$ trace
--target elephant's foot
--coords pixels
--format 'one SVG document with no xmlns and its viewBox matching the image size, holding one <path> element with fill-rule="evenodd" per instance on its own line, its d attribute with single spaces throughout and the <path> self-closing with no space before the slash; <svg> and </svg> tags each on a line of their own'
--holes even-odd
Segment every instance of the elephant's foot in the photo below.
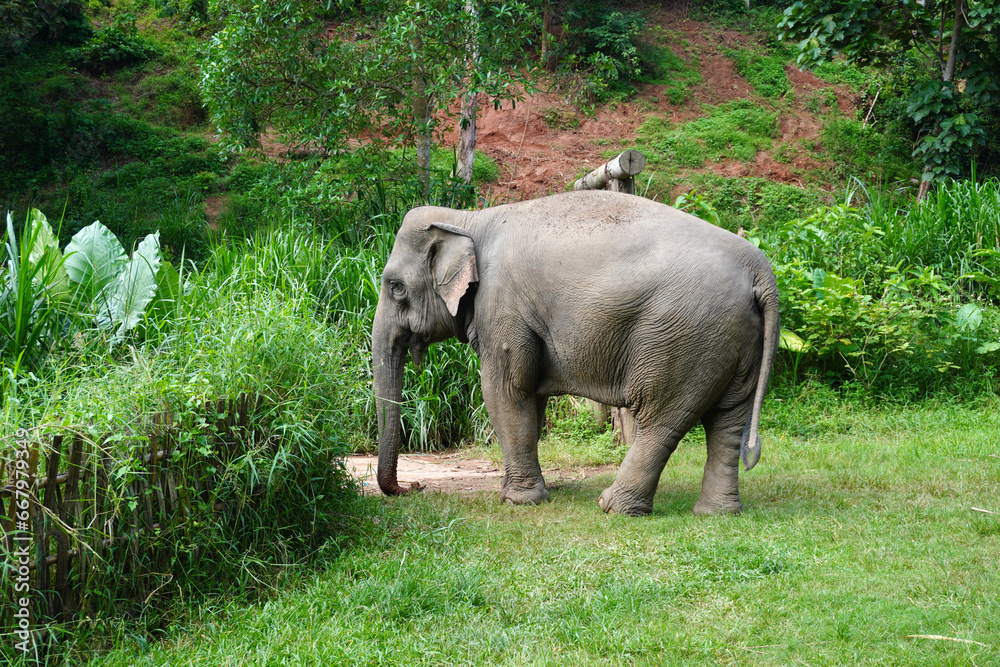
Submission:
<svg viewBox="0 0 1000 667">
<path fill-rule="evenodd" d="M 549 500 L 549 494 L 543 480 L 535 485 L 525 487 L 512 484 L 505 484 L 502 488 L 500 494 L 501 501 L 511 504 L 518 505 L 538 505 Z"/>
<path fill-rule="evenodd" d="M 693 511 L 695 515 L 738 514 L 742 512 L 742 505 L 738 498 L 734 500 L 730 499 L 718 499 L 710 500 L 700 499 L 694 506 Z"/>
<path fill-rule="evenodd" d="M 604 490 L 598 500 L 599 507 L 606 513 L 619 514 L 630 516 L 643 516 L 651 513 L 653 504 L 652 498 L 631 497 L 613 485 Z"/>
</svg>

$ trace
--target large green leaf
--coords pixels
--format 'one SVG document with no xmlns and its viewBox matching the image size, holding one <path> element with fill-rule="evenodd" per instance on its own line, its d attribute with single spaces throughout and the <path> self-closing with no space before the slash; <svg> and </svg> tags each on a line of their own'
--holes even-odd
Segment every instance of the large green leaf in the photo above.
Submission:
<svg viewBox="0 0 1000 667">
<path fill-rule="evenodd" d="M 140 339 L 147 339 L 156 329 L 161 331 L 171 324 L 180 306 L 183 289 L 179 274 L 169 261 L 162 259 L 157 274 L 157 287 L 155 296 L 146 309 L 143 321 L 136 330 Z"/>
<path fill-rule="evenodd" d="M 156 295 L 157 287 L 157 274 L 161 261 L 159 249 L 159 232 L 147 236 L 139 245 L 126 265 L 114 282 L 107 285 L 103 291 L 103 304 L 97 314 L 97 324 L 103 328 L 118 327 L 111 342 L 120 342 L 126 333 L 138 324 L 146 308 Z"/>
<path fill-rule="evenodd" d="M 795 353 L 802 353 L 810 351 L 811 346 L 794 332 L 784 329 L 780 329 L 779 347 Z"/>
<path fill-rule="evenodd" d="M 122 272 L 127 261 L 125 250 L 113 233 L 97 220 L 75 234 L 65 249 L 65 268 L 71 282 L 78 286 L 84 299 L 89 303 L 93 303 Z"/>
<path fill-rule="evenodd" d="M 971 303 L 967 303 L 958 310 L 955 317 L 955 323 L 958 328 L 962 330 L 973 332 L 977 330 L 982 322 L 983 318 L 983 311 L 977 304 Z"/>
<path fill-rule="evenodd" d="M 29 260 L 32 266 L 41 265 L 38 274 L 39 279 L 43 282 L 51 298 L 59 300 L 66 297 L 69 292 L 69 279 L 64 264 L 63 255 L 59 248 L 58 240 L 44 214 L 36 209 L 31 209 L 30 217 L 31 231 L 31 245 L 29 253 Z"/>
</svg>

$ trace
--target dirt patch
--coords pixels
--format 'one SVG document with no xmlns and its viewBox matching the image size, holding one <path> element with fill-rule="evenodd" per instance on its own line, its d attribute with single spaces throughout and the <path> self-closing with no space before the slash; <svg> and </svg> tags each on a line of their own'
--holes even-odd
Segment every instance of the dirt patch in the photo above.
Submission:
<svg viewBox="0 0 1000 667">
<path fill-rule="evenodd" d="M 498 110 L 487 107 L 479 118 L 477 147 L 498 162 L 502 173 L 499 182 L 484 187 L 483 194 L 490 202 L 518 201 L 569 189 L 577 178 L 618 152 L 633 146 L 639 127 L 649 118 L 666 118 L 676 125 L 705 116 L 702 105 L 716 105 L 736 99 L 752 99 L 767 107 L 775 104 L 758 96 L 751 85 L 736 72 L 734 63 L 724 54 L 727 49 L 744 48 L 755 38 L 688 18 L 686 8 L 680 4 L 651 10 L 650 25 L 660 25 L 665 45 L 689 62 L 696 55 L 702 83 L 689 89 L 689 99 L 679 106 L 670 102 L 664 85 L 642 86 L 638 94 L 626 103 L 600 107 L 592 118 L 577 113 L 562 94 L 542 92 L 522 100 L 512 109 L 509 104 Z M 798 154 L 782 163 L 764 151 L 746 165 L 730 160 L 706 165 L 706 170 L 728 177 L 758 176 L 789 184 L 802 186 L 801 176 L 824 165 L 813 156 L 799 152 L 803 141 L 817 141 L 824 123 L 819 116 L 828 112 L 833 97 L 822 91 L 831 90 L 840 113 L 854 115 L 856 101 L 847 86 L 834 86 L 813 74 L 790 65 L 785 69 L 795 97 L 779 116 L 779 129 L 773 147 L 792 144 Z M 580 126 L 569 129 L 548 126 L 542 118 L 547 110 L 554 110 L 563 118 L 577 114 Z M 457 144 L 457 131 L 447 127 L 441 137 L 446 145 Z"/>
<path fill-rule="evenodd" d="M 225 207 L 228 201 L 228 197 L 217 195 L 211 195 L 204 198 L 206 220 L 208 227 L 214 231 L 219 231 L 219 226 L 218 219 Z"/>
<path fill-rule="evenodd" d="M 427 490 L 449 493 L 467 493 L 500 490 L 503 474 L 502 468 L 490 461 L 465 458 L 463 452 L 447 452 L 439 454 L 403 455 L 399 456 L 397 473 L 398 481 L 405 487 L 416 481 Z M 346 464 L 349 472 L 360 481 L 363 493 L 367 495 L 379 494 L 379 489 L 375 477 L 377 466 L 377 456 L 356 455 L 347 458 Z M 563 483 L 580 480 L 616 470 L 617 466 L 607 465 L 594 467 L 550 468 L 542 471 L 549 488 L 555 488 Z"/>
</svg>

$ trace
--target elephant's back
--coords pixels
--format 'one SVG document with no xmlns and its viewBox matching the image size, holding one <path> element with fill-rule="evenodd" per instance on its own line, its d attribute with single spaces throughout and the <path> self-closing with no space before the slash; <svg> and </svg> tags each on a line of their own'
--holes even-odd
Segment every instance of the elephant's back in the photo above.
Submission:
<svg viewBox="0 0 1000 667">
<path fill-rule="evenodd" d="M 616 249 L 619 254 L 656 245 L 695 255 L 713 248 L 739 254 L 748 253 L 753 246 L 735 235 L 684 211 L 634 195 L 608 191 L 580 191 L 564 193 L 484 210 L 489 223 L 497 226 L 499 235 L 543 249 L 549 249 L 567 256 L 593 254 L 593 248 L 599 248 L 603 254 Z"/>
</svg>

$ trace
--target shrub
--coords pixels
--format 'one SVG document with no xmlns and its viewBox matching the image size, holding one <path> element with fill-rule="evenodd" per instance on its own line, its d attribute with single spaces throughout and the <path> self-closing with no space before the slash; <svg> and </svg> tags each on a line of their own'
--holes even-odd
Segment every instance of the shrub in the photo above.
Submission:
<svg viewBox="0 0 1000 667">
<path fill-rule="evenodd" d="M 76 43 L 86 40 L 92 32 L 83 13 L 83 2 L 79 0 L 8 0 L 0 6 L 0 55 L 5 55 L 10 52 L 20 53 L 36 38 L 60 39 L 69 43 Z"/>
<path fill-rule="evenodd" d="M 789 91 L 790 87 L 785 70 L 785 64 L 786 60 L 775 56 L 761 55 L 745 50 L 729 51 L 726 55 L 734 62 L 737 72 L 751 84 L 757 93 L 764 97 L 771 98 L 780 97 Z"/>
<path fill-rule="evenodd" d="M 589 94 L 592 101 L 603 102 L 616 95 L 629 96 L 635 92 L 632 82 L 656 68 L 649 50 L 641 41 L 640 35 L 646 20 L 636 12 L 617 10 L 595 0 L 576 0 L 565 12 L 563 41 L 557 55 L 569 71 L 584 73 L 588 79 Z"/>
<path fill-rule="evenodd" d="M 757 241 L 771 258 L 782 295 L 782 325 L 798 335 L 800 343 L 787 345 L 796 358 L 792 366 L 804 361 L 833 381 L 855 380 L 867 390 L 896 390 L 912 395 L 971 380 L 977 387 L 989 382 L 996 372 L 1000 347 L 996 284 L 1000 243 L 1000 184 L 996 180 L 960 182 L 941 185 L 928 202 L 896 202 L 885 191 L 865 190 L 867 205 L 859 209 L 846 204 L 817 209 L 812 215 L 763 231 Z"/>
<path fill-rule="evenodd" d="M 744 162 L 752 160 L 759 151 L 769 147 L 777 129 L 777 113 L 765 110 L 749 100 L 735 100 L 711 109 L 706 117 L 672 128 L 662 119 L 652 119 L 640 126 L 638 142 L 651 148 L 651 153 L 647 156 L 651 163 L 664 162 L 679 166 L 701 167 L 705 160 L 721 161 L 725 159 L 734 159 Z"/>
<path fill-rule="evenodd" d="M 854 174 L 870 174 L 882 182 L 892 182 L 905 179 L 916 173 L 909 149 L 897 134 L 882 134 L 872 125 L 865 125 L 860 121 L 836 115 L 824 124 L 822 132 L 823 157 L 833 158 L 835 172 L 843 176 Z"/>
<path fill-rule="evenodd" d="M 128 13 L 116 15 L 113 24 L 98 31 L 88 42 L 77 49 L 72 58 L 78 66 L 96 73 L 102 73 L 114 68 L 141 63 L 157 54 L 157 49 L 153 44 L 139 35 L 135 22 L 135 15 Z"/>
</svg>

